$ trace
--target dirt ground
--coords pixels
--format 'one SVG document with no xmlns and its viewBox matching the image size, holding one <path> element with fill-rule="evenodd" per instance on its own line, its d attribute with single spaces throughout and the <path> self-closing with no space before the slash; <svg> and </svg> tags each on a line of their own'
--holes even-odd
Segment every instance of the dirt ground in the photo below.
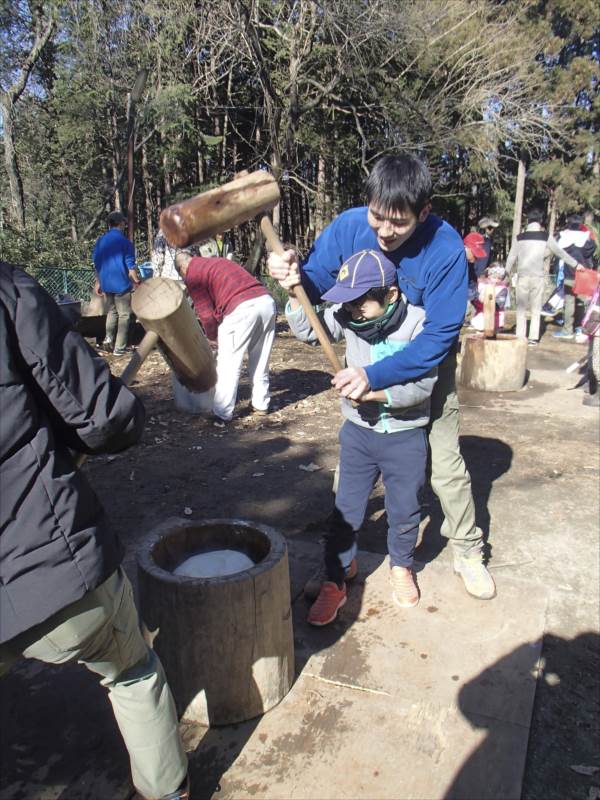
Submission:
<svg viewBox="0 0 600 800">
<path fill-rule="evenodd" d="M 509 570 L 550 591 L 544 647 L 546 671 L 538 683 L 523 791 L 524 800 L 600 799 L 599 721 L 598 572 L 598 410 L 581 406 L 582 389 L 571 390 L 578 376 L 565 376 L 564 367 L 584 354 L 581 346 L 551 340 L 548 333 L 538 351 L 530 354 L 530 382 L 519 394 L 494 395 L 462 391 L 461 446 L 472 477 L 478 520 L 487 537 L 492 568 Z M 135 549 L 155 524 L 171 516 L 241 518 L 274 526 L 287 536 L 316 542 L 331 506 L 340 417 L 336 395 L 330 390 L 327 363 L 320 349 L 297 343 L 281 321 L 271 362 L 272 413 L 265 417 L 251 414 L 247 380 L 242 379 L 235 419 L 227 427 L 217 427 L 211 420 L 178 412 L 173 405 L 169 369 L 157 351 L 143 365 L 133 389 L 142 397 L 148 413 L 143 442 L 121 455 L 89 459 L 85 469 L 127 549 L 125 568 L 135 581 Z M 45 667 L 35 666 L 36 673 L 19 670 L 4 682 L 3 729 L 1 800 L 44 797 L 44 793 L 23 793 L 22 771 L 41 770 L 38 783 L 42 785 L 52 765 L 43 760 L 56 751 L 57 740 L 71 750 L 71 760 L 88 764 L 95 747 L 98 770 L 105 761 L 121 776 L 127 772 L 126 758 L 115 734 L 118 759 L 106 754 L 106 741 L 100 741 L 91 716 L 89 737 L 81 742 L 73 725 L 67 735 L 52 710 L 24 713 L 17 702 L 21 692 L 41 691 L 35 676 Z M 375 488 L 359 544 L 364 550 L 385 553 L 385 522 L 381 486 Z M 439 534 L 440 514 L 435 498 L 428 496 L 424 511 L 430 518 L 418 556 L 424 562 L 437 558 L 447 543 Z M 53 670 L 56 697 L 77 690 L 94 696 L 93 678 L 68 667 L 70 679 Z M 104 787 L 79 795 L 74 784 L 58 797 L 109 800 Z M 33 748 L 31 731 L 45 727 L 53 749 Z M 118 374 L 126 364 L 109 357 L 113 371 Z"/>
</svg>

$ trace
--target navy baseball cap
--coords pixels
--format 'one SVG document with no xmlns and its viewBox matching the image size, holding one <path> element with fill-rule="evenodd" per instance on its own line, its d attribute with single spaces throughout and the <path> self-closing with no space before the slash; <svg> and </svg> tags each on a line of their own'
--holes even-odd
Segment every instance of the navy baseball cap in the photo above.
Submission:
<svg viewBox="0 0 600 800">
<path fill-rule="evenodd" d="M 335 285 L 322 296 L 323 300 L 338 303 L 350 302 L 357 299 L 373 288 L 385 287 L 397 285 L 397 274 L 395 265 L 382 253 L 372 250 L 363 250 L 351 256 L 340 268 Z"/>
</svg>

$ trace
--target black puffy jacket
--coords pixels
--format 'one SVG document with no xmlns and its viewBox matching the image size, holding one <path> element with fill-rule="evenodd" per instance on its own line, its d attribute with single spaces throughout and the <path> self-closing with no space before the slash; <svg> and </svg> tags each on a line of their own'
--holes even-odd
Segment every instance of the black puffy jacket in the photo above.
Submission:
<svg viewBox="0 0 600 800">
<path fill-rule="evenodd" d="M 87 453 L 117 452 L 135 443 L 141 435 L 145 414 L 142 404 L 117 377 L 112 376 L 105 361 L 96 355 L 79 334 L 75 333 L 56 303 L 25 271 L 0 261 L 0 642 L 4 642 L 41 622 L 101 584 L 119 565 L 123 554 L 118 539 L 107 523 L 102 507 L 82 472 L 75 467 L 71 450 Z"/>
</svg>

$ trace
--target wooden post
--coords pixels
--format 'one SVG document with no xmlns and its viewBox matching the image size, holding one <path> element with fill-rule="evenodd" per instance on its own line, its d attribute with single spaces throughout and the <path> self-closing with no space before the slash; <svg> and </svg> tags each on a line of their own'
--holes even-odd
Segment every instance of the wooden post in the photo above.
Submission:
<svg viewBox="0 0 600 800">
<path fill-rule="evenodd" d="M 495 323 L 496 319 L 495 292 L 493 286 L 486 286 L 485 291 L 483 305 L 484 327 L 484 334 L 486 338 L 494 339 L 496 335 L 496 327 Z"/>
<path fill-rule="evenodd" d="M 521 153 L 519 158 L 515 199 L 512 235 L 512 242 L 514 242 L 521 229 L 521 221 L 523 209 L 523 201 L 525 188 L 526 166 L 523 153 Z"/>
<path fill-rule="evenodd" d="M 178 282 L 166 278 L 156 277 L 143 282 L 132 295 L 132 310 L 146 330 L 157 334 L 160 340 L 159 346 L 165 358 L 183 384 L 193 391 L 206 391 L 214 386 L 217 380 L 216 369 L 213 353 L 181 286 Z"/>
</svg>

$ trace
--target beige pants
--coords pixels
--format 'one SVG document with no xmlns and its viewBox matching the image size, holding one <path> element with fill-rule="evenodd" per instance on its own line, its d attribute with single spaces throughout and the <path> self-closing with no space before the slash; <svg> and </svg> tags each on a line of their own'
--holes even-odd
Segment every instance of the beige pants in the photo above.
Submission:
<svg viewBox="0 0 600 800">
<path fill-rule="evenodd" d="M 453 349 L 438 367 L 438 379 L 434 387 L 431 400 L 431 419 L 429 431 L 429 442 L 431 454 L 431 486 L 438 498 L 444 515 L 440 534 L 450 539 L 455 554 L 463 556 L 474 556 L 480 553 L 483 545 L 483 533 L 476 525 L 474 504 L 470 477 L 460 450 L 459 437 L 459 401 L 456 393 L 455 378 L 457 362 L 456 353 Z"/>
<path fill-rule="evenodd" d="M 516 293 L 516 335 L 522 338 L 526 337 L 526 321 L 527 311 L 530 310 L 530 325 L 528 338 L 535 341 L 539 341 L 540 319 L 544 290 L 544 276 L 525 276 L 517 276 Z"/>
<path fill-rule="evenodd" d="M 158 657 L 145 643 L 140 633 L 131 584 L 121 568 L 100 586 L 46 621 L 0 646 L 0 676 L 22 656 L 54 664 L 77 661 L 104 678 L 100 683 L 107 688 L 115 716 L 130 756 L 133 782 L 139 793 L 148 798 L 158 798 L 176 790 L 187 774 L 187 761 L 180 739 L 174 702 Z"/>
</svg>

